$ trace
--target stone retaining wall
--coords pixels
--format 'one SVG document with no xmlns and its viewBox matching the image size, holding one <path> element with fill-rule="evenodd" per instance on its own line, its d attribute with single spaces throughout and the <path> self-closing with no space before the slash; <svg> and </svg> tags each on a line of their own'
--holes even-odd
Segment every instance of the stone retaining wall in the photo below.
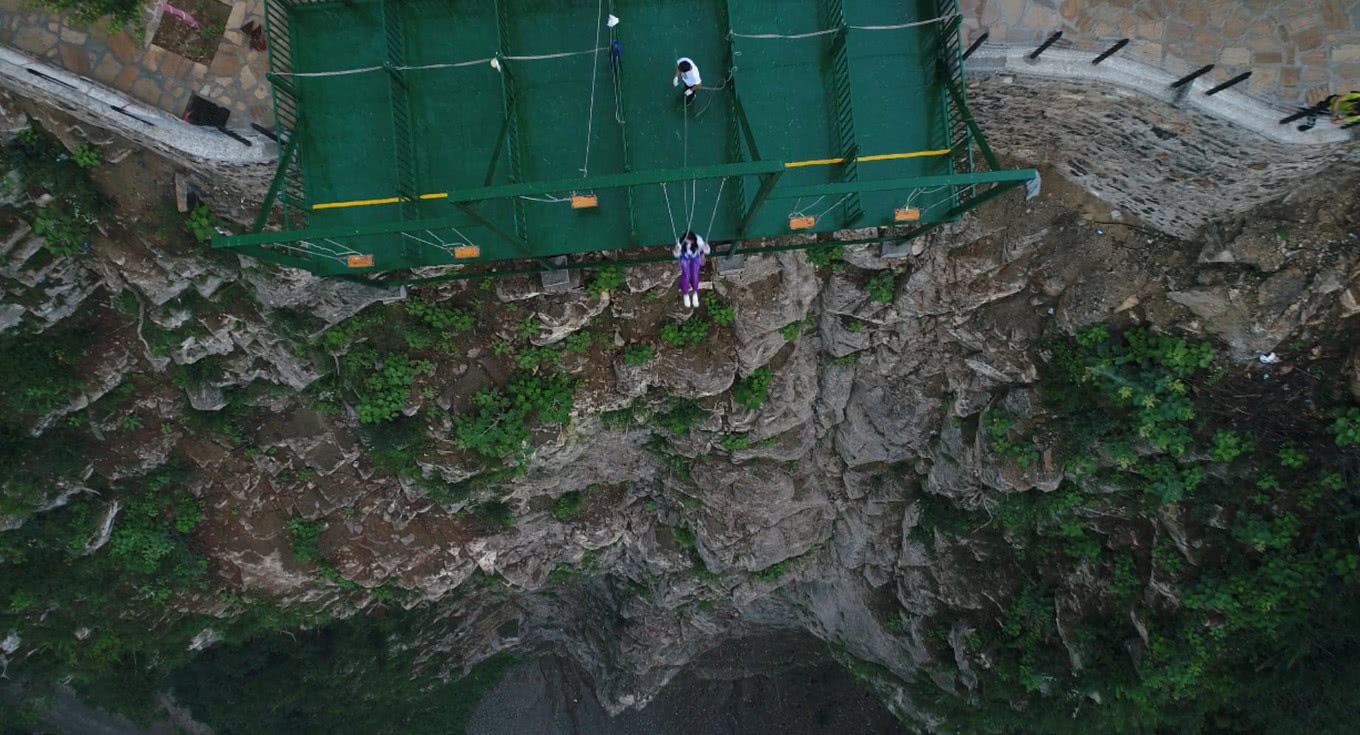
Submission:
<svg viewBox="0 0 1360 735">
<path fill-rule="evenodd" d="M 1288 193 L 1293 184 L 1337 164 L 1360 163 L 1360 148 L 1348 134 L 1323 121 L 1307 134 L 1279 124 L 1280 110 L 1263 108 L 1244 96 L 1230 91 L 1208 98 L 1197 81 L 1183 99 L 1169 89 L 1169 74 L 1125 60 L 1093 67 L 1087 57 L 1067 59 L 1059 51 L 1039 64 L 1025 64 L 1011 49 L 992 50 L 971 61 L 969 106 L 998 154 L 1026 164 L 1050 164 L 1078 184 L 1149 226 L 1178 237 L 1190 237 L 1207 222 L 1239 213 Z"/>
<path fill-rule="evenodd" d="M 232 130 L 251 142 L 247 146 L 214 129 L 190 125 L 159 109 L 142 104 L 100 84 L 36 60 L 12 49 L 0 47 L 0 90 L 8 90 L 22 97 L 64 112 L 85 123 L 117 135 L 155 152 L 204 177 L 215 188 L 225 189 L 242 204 L 256 206 L 263 200 L 274 173 L 278 152 L 274 141 L 249 128 Z"/>
</svg>

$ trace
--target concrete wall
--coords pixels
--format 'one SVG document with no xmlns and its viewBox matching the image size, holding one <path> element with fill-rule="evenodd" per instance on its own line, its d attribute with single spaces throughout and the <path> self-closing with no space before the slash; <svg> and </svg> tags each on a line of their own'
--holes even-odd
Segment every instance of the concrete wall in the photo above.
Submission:
<svg viewBox="0 0 1360 735">
<path fill-rule="evenodd" d="M 1152 227 L 1185 238 L 1209 221 L 1242 212 L 1288 192 L 1293 183 L 1339 163 L 1360 163 L 1360 148 L 1348 133 L 1322 121 L 1308 134 L 1277 124 L 1284 112 L 1232 91 L 1205 98 L 1206 85 L 1197 82 L 1183 97 L 1170 89 L 1171 75 L 1132 61 L 1115 59 L 1094 68 L 1088 54 L 1058 50 L 1037 65 L 1025 62 L 1022 50 L 990 48 L 970 59 L 970 108 L 998 154 L 1028 164 L 1050 164 L 1088 190 Z"/>
</svg>

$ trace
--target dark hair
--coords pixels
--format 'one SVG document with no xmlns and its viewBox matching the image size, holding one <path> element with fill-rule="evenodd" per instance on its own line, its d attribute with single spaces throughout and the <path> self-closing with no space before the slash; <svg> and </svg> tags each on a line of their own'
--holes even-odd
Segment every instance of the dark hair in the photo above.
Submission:
<svg viewBox="0 0 1360 735">
<path fill-rule="evenodd" d="M 697 245 L 697 235 L 691 230 L 687 230 L 683 235 L 682 233 L 680 240 L 682 244 L 689 245 Z"/>
<path fill-rule="evenodd" d="M 691 62 L 685 61 L 680 61 L 678 64 L 678 69 L 682 72 L 689 72 L 692 68 Z"/>
</svg>

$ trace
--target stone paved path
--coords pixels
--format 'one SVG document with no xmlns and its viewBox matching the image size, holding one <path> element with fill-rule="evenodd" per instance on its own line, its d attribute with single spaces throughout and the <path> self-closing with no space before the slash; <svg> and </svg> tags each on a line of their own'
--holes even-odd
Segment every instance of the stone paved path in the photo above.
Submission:
<svg viewBox="0 0 1360 735">
<path fill-rule="evenodd" d="M 225 34 L 210 64 L 199 64 L 149 43 L 159 20 L 157 6 L 150 6 L 145 42 L 121 32 L 111 32 L 104 22 L 88 27 L 33 7 L 22 0 L 0 0 L 0 42 L 73 72 L 103 82 L 139 100 L 181 116 L 194 93 L 232 109 L 231 127 L 243 127 L 254 121 L 272 127 L 272 104 L 265 75 L 268 54 L 251 50 L 239 27 L 252 17 L 262 23 L 263 0 L 239 0 L 223 3 L 231 7 Z"/>
<path fill-rule="evenodd" d="M 1083 47 L 1128 37 L 1135 40 L 1125 52 L 1142 61 L 1182 73 L 1206 64 L 1215 64 L 1214 77 L 1221 82 L 1247 70 L 1253 73 L 1246 85 L 1250 94 L 1290 104 L 1321 99 L 1331 91 L 1360 89 L 1360 0 L 960 0 L 969 41 L 987 30 L 991 41 L 1037 44 L 1057 29 Z"/>
<path fill-rule="evenodd" d="M 1330 92 L 1360 88 L 1360 0 L 960 0 L 969 41 L 987 30 L 993 42 L 1037 43 L 1056 30 L 1064 31 L 1064 41 L 1092 47 L 1124 37 L 1135 39 L 1123 53 L 1179 73 L 1210 63 L 1217 64 L 1213 75 L 1221 81 L 1248 70 L 1253 72 L 1246 91 L 1276 102 L 1293 103 L 1318 100 Z M 233 127 L 255 122 L 272 127 L 266 53 L 252 51 L 237 29 L 248 19 L 262 20 L 263 0 L 233 0 L 227 32 L 210 66 L 195 63 L 122 33 L 111 33 L 102 23 L 90 29 L 25 5 L 25 0 L 0 0 L 0 41 L 70 70 L 93 78 L 178 115 L 193 92 L 233 109 Z M 148 27 L 154 29 L 158 11 L 151 5 Z"/>
</svg>

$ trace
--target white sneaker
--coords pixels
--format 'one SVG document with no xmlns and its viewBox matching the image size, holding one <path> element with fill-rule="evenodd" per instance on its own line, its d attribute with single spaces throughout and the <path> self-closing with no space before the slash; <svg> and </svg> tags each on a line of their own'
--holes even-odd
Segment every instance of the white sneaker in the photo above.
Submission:
<svg viewBox="0 0 1360 735">
<path fill-rule="evenodd" d="M 692 308 L 697 308 L 700 306 L 699 297 L 699 292 L 695 291 L 692 295 Z"/>
<path fill-rule="evenodd" d="M 687 293 L 682 293 L 682 301 L 685 307 L 690 308 L 690 295 Z"/>
</svg>

